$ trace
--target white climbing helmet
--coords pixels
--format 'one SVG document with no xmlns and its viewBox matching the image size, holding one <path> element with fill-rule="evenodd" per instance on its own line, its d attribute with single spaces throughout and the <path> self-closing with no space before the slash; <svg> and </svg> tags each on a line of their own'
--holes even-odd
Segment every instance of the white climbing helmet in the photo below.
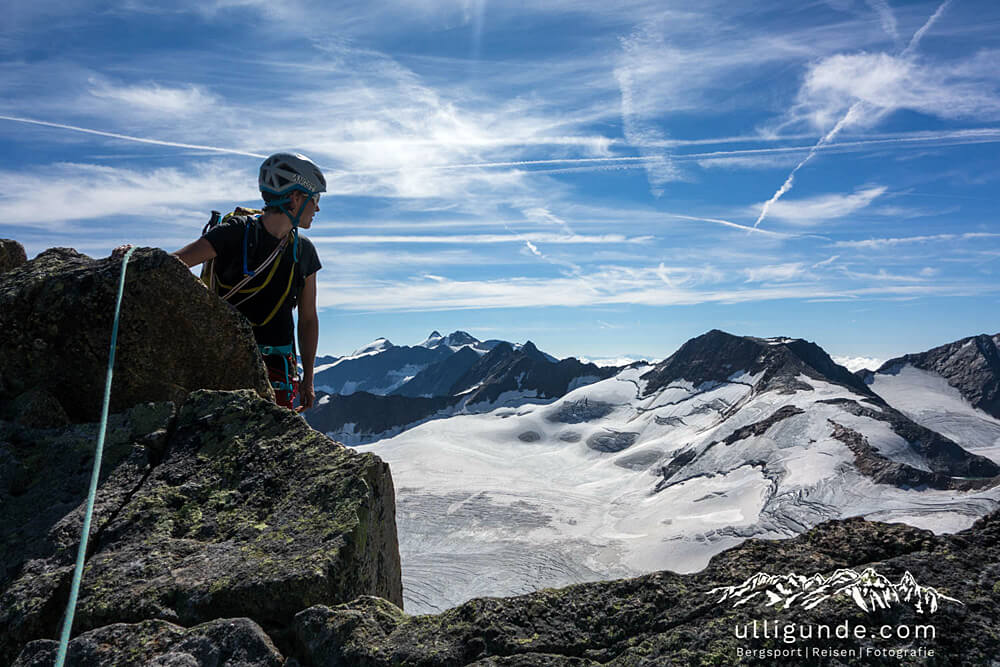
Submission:
<svg viewBox="0 0 1000 667">
<path fill-rule="evenodd" d="M 286 195 L 294 190 L 304 191 L 310 196 L 320 193 L 326 192 L 326 181 L 320 169 L 314 162 L 304 155 L 288 153 L 275 153 L 267 158 L 261 165 L 259 175 L 259 188 L 267 201 L 275 195 Z"/>
</svg>

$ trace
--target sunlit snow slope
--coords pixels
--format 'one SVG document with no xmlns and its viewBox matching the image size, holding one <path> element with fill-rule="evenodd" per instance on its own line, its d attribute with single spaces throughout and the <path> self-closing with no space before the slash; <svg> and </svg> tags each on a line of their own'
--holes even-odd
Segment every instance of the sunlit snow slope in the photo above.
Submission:
<svg viewBox="0 0 1000 667">
<path fill-rule="evenodd" d="M 915 424 L 883 402 L 815 346 L 802 341 L 748 339 L 712 332 L 693 340 L 656 367 L 629 368 L 613 378 L 582 387 L 547 405 L 527 405 L 429 422 L 359 450 L 375 452 L 390 464 L 397 491 L 397 518 L 407 611 L 415 614 L 446 608 L 475 596 L 509 595 L 547 587 L 666 569 L 691 571 L 703 568 L 712 555 L 749 537 L 790 537 L 826 519 L 858 515 L 945 531 L 964 529 L 977 517 L 1000 506 L 996 463 L 968 453 L 953 442 Z"/>
</svg>

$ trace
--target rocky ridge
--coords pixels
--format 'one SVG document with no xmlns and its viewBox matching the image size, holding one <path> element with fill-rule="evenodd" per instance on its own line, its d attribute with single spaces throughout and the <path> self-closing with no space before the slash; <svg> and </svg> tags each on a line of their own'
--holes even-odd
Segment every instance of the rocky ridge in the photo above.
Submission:
<svg viewBox="0 0 1000 667">
<path fill-rule="evenodd" d="M 796 538 L 780 541 L 751 540 L 714 558 L 704 571 L 689 575 L 661 572 L 636 578 L 544 590 L 513 598 L 480 598 L 435 616 L 408 616 L 381 598 L 365 597 L 338 606 L 316 605 L 295 615 L 293 655 L 285 665 L 393 667 L 397 666 L 568 667 L 683 665 L 887 665 L 892 664 L 989 665 L 1000 656 L 1000 634 L 996 619 L 1000 610 L 1000 512 L 957 534 L 943 537 L 899 524 L 883 524 L 854 519 L 827 522 Z M 71 643 L 69 654 L 83 664 L 134 664 L 122 658 L 140 654 L 147 664 L 205 664 L 194 659 L 209 654 L 219 665 L 282 665 L 265 636 L 241 618 L 184 629 L 164 622 L 109 627 L 83 634 Z M 943 600 L 937 613 L 918 612 L 912 604 L 865 612 L 849 597 L 834 597 L 811 609 L 768 607 L 763 601 L 737 606 L 722 600 L 717 588 L 740 584 L 759 574 L 830 574 L 846 568 L 871 570 L 890 580 L 913 580 L 959 602 Z M 48 664 L 56 649 L 53 640 L 30 643 L 15 665 L 21 667 Z M 836 629 L 887 628 L 891 636 L 838 637 Z M 916 627 L 933 628 L 933 636 L 914 638 Z M 753 637 L 765 621 L 771 625 L 771 635 Z M 777 651 L 747 657 L 738 651 Z M 829 629 L 831 639 L 820 638 L 822 625 Z"/>
<path fill-rule="evenodd" d="M 179 261 L 158 250 L 140 249 L 129 264 L 112 404 L 120 408 L 110 417 L 87 559 L 74 625 L 75 635 L 90 630 L 118 637 L 124 627 L 149 628 L 146 635 L 124 632 L 153 652 L 175 640 L 183 647 L 239 644 L 238 654 L 253 649 L 278 661 L 277 646 L 290 647 L 290 618 L 311 605 L 344 603 L 362 595 L 376 595 L 402 605 L 393 485 L 387 465 L 373 455 L 356 453 L 309 428 L 301 417 L 261 396 L 267 386 L 249 327 L 231 308 L 201 286 Z M 71 334 L 91 343 L 92 354 L 73 358 L 74 344 L 65 342 L 60 352 L 40 344 L 21 349 L 25 359 L 0 354 L 0 377 L 5 378 L 0 427 L 0 664 L 10 664 L 29 641 L 57 636 L 68 597 L 98 429 L 89 419 L 92 408 L 81 396 L 92 390 L 88 372 L 105 377 L 106 347 L 121 261 L 92 259 L 69 250 L 53 250 L 0 276 L 0 301 L 11 307 L 0 318 L 13 323 L 28 341 L 45 341 Z M 239 389 L 228 391 L 197 389 L 206 374 L 202 362 Z M 194 355 L 198 343 L 166 336 L 189 327 L 216 343 Z M 144 380 L 143 354 L 163 364 L 155 381 Z M 149 664 L 132 650 L 132 658 L 96 659 L 98 664 Z M 163 299 L 152 305 L 144 297 L 155 288 Z M 48 376 L 23 372 L 30 365 L 46 368 Z M 189 313 L 198 322 L 176 322 L 178 312 Z M 79 317 L 60 318 L 45 305 Z M 81 657 L 69 664 L 94 664 Z"/>
</svg>

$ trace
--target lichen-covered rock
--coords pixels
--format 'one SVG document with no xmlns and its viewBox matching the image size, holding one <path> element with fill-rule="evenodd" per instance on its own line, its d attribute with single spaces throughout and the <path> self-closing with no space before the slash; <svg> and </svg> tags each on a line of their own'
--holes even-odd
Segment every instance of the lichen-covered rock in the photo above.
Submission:
<svg viewBox="0 0 1000 667">
<path fill-rule="evenodd" d="M 136 484 L 132 476 L 111 474 L 101 488 L 102 497 L 122 500 L 111 516 L 101 512 L 77 605 L 75 630 L 80 632 L 110 624 L 158 619 L 189 626 L 220 618 L 249 617 L 267 630 L 281 633 L 298 611 L 317 604 L 336 605 L 363 595 L 378 595 L 402 606 L 401 577 L 395 524 L 394 493 L 388 466 L 372 454 L 359 454 L 310 429 L 301 417 L 245 390 L 233 392 L 198 391 L 191 393 L 172 426 L 161 457 Z M 75 553 L 75 541 L 62 524 L 76 524 L 70 516 L 47 534 L 0 598 L 0 615 L 10 609 L 0 627 L 0 663 L 11 660 L 28 640 L 55 637 Z"/>
<path fill-rule="evenodd" d="M 285 662 L 282 655 L 259 626 L 246 618 L 216 620 L 187 629 L 164 621 L 152 620 L 134 624 L 115 624 L 87 632 L 73 639 L 68 645 L 67 664 L 77 667 L 137 666 L 150 667 L 204 667 L 208 666 L 281 667 Z M 37 640 L 29 644 L 14 663 L 14 667 L 50 667 L 54 664 L 59 642 L 52 640 Z"/>
<path fill-rule="evenodd" d="M 480 667 L 559 667 L 657 665 L 801 664 L 856 665 L 913 664 L 994 664 L 1000 651 L 1000 511 L 985 518 L 963 533 L 941 536 L 899 524 L 882 524 L 856 519 L 827 522 L 794 539 L 779 541 L 752 540 L 716 556 L 705 571 L 688 575 L 663 572 L 628 580 L 584 584 L 504 599 L 477 599 L 435 616 L 401 616 L 387 605 L 365 599 L 334 607 L 314 607 L 296 616 L 296 647 L 303 664 L 320 666 L 473 665 Z M 809 610 L 799 605 L 770 604 L 763 594 L 736 607 L 733 600 L 720 601 L 719 587 L 738 586 L 756 574 L 831 574 L 842 568 L 871 568 L 891 582 L 910 580 L 937 590 L 923 590 L 922 596 L 947 595 L 959 602 L 942 599 L 938 613 L 917 610 L 912 600 L 865 611 L 848 595 L 834 596 Z M 789 644 L 772 629 L 765 638 L 762 622 L 811 628 L 816 634 Z M 738 649 L 788 649 L 801 650 L 801 655 L 741 658 Z M 893 638 L 857 637 L 855 628 L 889 628 Z M 824 662 L 812 651 L 856 651 Z M 853 636 L 840 638 L 835 629 L 847 623 Z M 820 625 L 833 629 L 831 640 L 818 636 Z M 904 652 L 904 660 L 886 657 L 888 650 Z M 916 636 L 916 627 L 923 627 L 925 636 Z M 758 637 L 749 629 L 756 620 Z M 740 639 L 741 627 L 749 636 Z"/>
<path fill-rule="evenodd" d="M 25 250 L 23 246 L 15 240 L 7 239 L 0 239 L 0 274 L 15 268 L 27 262 L 27 258 Z"/>
<path fill-rule="evenodd" d="M 253 389 L 265 397 L 273 396 L 247 321 L 202 285 L 179 260 L 159 249 L 139 248 L 129 261 L 122 307 L 110 411 L 118 412 L 144 401 L 181 401 L 193 389 Z M 111 258 L 95 260 L 70 249 L 56 248 L 44 252 L 33 260 L 0 275 L 0 328 L 4 333 L 4 345 L 0 347 L 0 401 L 11 400 L 32 389 L 43 388 L 55 397 L 74 421 L 94 421 L 99 417 L 105 382 L 115 304 L 122 262 Z"/>
<path fill-rule="evenodd" d="M 88 494 L 98 429 L 96 424 L 70 426 L 62 430 L 29 428 L 19 424 L 0 422 L 0 664 L 8 664 L 26 638 L 44 637 L 63 612 L 83 521 L 82 502 Z M 175 410 L 171 403 L 143 404 L 109 418 L 105 441 L 100 491 L 97 496 L 91 536 L 99 536 L 108 520 L 119 512 L 162 453 Z"/>
</svg>

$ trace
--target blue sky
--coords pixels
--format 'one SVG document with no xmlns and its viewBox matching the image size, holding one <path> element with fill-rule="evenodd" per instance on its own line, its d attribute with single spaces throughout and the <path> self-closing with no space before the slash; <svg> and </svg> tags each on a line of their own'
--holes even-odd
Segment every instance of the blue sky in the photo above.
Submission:
<svg viewBox="0 0 1000 667">
<path fill-rule="evenodd" d="M 990 1 L 913 2 L 854 0 L 803 2 L 595 2 L 497 3 L 484 0 L 338 3 L 243 0 L 85 2 L 15 1 L 0 32 L 0 235 L 21 240 L 31 257 L 51 246 L 69 246 L 96 257 L 125 242 L 174 250 L 195 239 L 210 210 L 255 204 L 259 157 L 282 149 L 304 152 L 325 168 L 330 186 L 310 234 L 320 251 L 321 354 L 345 354 L 379 336 L 414 345 L 433 329 L 528 341 L 557 356 L 666 356 L 689 338 L 716 327 L 741 335 L 807 337 L 837 356 L 885 358 L 1000 328 L 1000 227 L 996 215 L 1000 177 L 1000 4 Z"/>
</svg>

